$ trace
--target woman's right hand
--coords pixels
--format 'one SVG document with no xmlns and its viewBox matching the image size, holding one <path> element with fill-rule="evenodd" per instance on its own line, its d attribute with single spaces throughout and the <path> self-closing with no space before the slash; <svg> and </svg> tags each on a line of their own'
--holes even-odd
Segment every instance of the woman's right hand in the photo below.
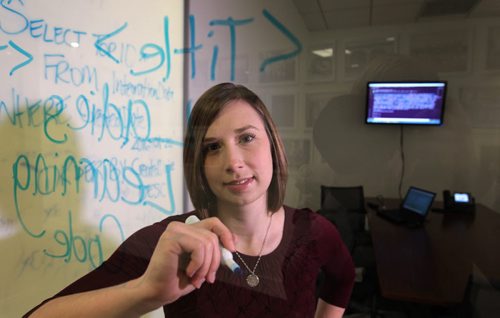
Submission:
<svg viewBox="0 0 500 318">
<path fill-rule="evenodd" d="M 220 255 L 219 242 L 231 251 L 235 250 L 233 236 L 227 227 L 217 218 L 209 218 L 190 225 L 179 222 L 171 222 L 161 236 L 150 260 L 148 267 L 142 276 L 119 285 L 54 298 L 35 310 L 29 317 L 138 317 L 172 302 L 198 288 L 206 281 L 213 283 L 215 279 L 215 274 L 220 264 Z"/>
<path fill-rule="evenodd" d="M 179 222 L 171 222 L 161 236 L 155 249 L 147 269 L 140 279 L 140 283 L 147 292 L 147 299 L 151 301 L 151 306 L 155 309 L 170 303 L 200 287 L 206 281 L 212 284 L 215 280 L 216 272 L 220 265 L 221 256 L 219 242 L 230 251 L 235 251 L 235 244 L 231 231 L 217 218 L 211 217 L 194 224 L 187 224 Z"/>
</svg>

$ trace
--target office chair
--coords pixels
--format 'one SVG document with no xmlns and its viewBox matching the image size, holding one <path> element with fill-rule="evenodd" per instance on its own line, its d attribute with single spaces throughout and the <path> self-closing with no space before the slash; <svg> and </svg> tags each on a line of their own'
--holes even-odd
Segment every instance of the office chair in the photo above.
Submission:
<svg viewBox="0 0 500 318">
<path fill-rule="evenodd" d="M 380 296 L 374 253 L 370 234 L 365 225 L 366 219 L 366 214 L 364 192 L 363 186 L 329 186 L 321 185 L 321 208 L 318 212 L 335 224 L 340 234 L 351 254 L 357 273 L 362 272 L 361 277 L 357 275 L 356 282 L 351 296 L 351 300 L 346 311 L 346 315 L 361 313 L 370 315 L 371 318 L 389 317 L 392 315 L 400 317 L 405 317 L 405 309 L 404 304 L 389 301 Z"/>
<path fill-rule="evenodd" d="M 377 282 L 375 264 L 370 233 L 366 230 L 365 223 L 366 212 L 363 186 L 329 186 L 321 185 L 321 208 L 318 212 L 324 216 L 334 224 L 339 232 L 353 259 L 357 273 L 356 282 L 351 299 L 350 307 L 353 312 L 372 312 L 372 297 L 377 289 Z"/>
<path fill-rule="evenodd" d="M 321 185 L 321 207 L 327 209 L 333 209 L 341 207 L 345 208 L 350 211 L 364 213 L 366 213 L 365 207 L 364 194 L 363 186 L 329 186 Z"/>
<path fill-rule="evenodd" d="M 371 239 L 369 234 L 366 230 L 365 221 L 366 213 L 363 186 L 327 186 L 321 185 L 321 213 L 336 225 L 346 244 L 352 253 L 357 246 L 371 246 Z"/>
</svg>

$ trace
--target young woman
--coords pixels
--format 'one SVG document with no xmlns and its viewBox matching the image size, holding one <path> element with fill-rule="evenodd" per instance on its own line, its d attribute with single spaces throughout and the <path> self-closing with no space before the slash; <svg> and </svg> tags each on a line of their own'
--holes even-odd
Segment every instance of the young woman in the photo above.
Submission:
<svg viewBox="0 0 500 318">
<path fill-rule="evenodd" d="M 203 94 L 193 108 L 186 132 L 184 154 L 185 179 L 195 211 L 186 214 L 173 216 L 140 230 L 127 239 L 106 262 L 30 312 L 32 317 L 137 317 L 162 306 L 167 317 L 341 317 L 348 302 L 354 281 L 354 268 L 351 258 L 334 226 L 325 219 L 308 209 L 295 209 L 283 205 L 287 176 L 287 163 L 283 145 L 268 111 L 255 93 L 240 85 L 224 83 L 213 87 Z M 221 263 L 220 244 L 232 252 L 235 261 L 241 269 L 241 273 L 235 273 Z M 185 224 L 186 218 L 195 213 L 202 221 L 192 224 Z M 321 270 L 324 278 L 321 287 L 317 290 L 317 277 Z"/>
</svg>

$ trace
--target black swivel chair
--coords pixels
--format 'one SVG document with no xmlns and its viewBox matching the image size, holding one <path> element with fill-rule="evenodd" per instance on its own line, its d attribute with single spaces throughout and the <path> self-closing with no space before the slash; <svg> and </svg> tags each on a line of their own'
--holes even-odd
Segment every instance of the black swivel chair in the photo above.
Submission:
<svg viewBox="0 0 500 318">
<path fill-rule="evenodd" d="M 351 253 L 359 246 L 371 246 L 371 239 L 369 233 L 366 231 L 365 222 L 366 213 L 363 186 L 348 186 L 344 187 L 334 186 L 327 186 L 321 185 L 321 208 L 320 213 L 326 217 L 336 225 Z"/>
<path fill-rule="evenodd" d="M 366 230 L 365 223 L 366 215 L 364 193 L 363 186 L 347 186 L 343 187 L 321 185 L 321 208 L 318 212 L 334 223 L 343 240 L 350 252 L 356 267 L 357 277 L 348 311 L 357 312 L 372 312 L 372 298 L 378 289 L 377 286 L 376 270 L 370 233 Z"/>
<path fill-rule="evenodd" d="M 364 193 L 363 186 L 329 186 L 321 185 L 321 206 L 328 208 L 337 208 L 341 206 L 345 208 L 350 211 L 356 212 L 365 213 L 365 208 Z"/>
<path fill-rule="evenodd" d="M 357 271 L 361 271 L 361 277 L 357 277 L 350 303 L 347 309 L 346 313 L 363 313 L 370 314 L 371 317 L 385 317 L 397 313 L 404 317 L 406 310 L 405 305 L 397 302 L 392 302 L 384 299 L 379 295 L 378 278 L 376 272 L 376 266 L 374 253 L 370 234 L 366 226 L 366 212 L 363 186 L 327 186 L 321 185 L 321 208 L 318 212 L 335 224 L 346 245 L 351 253 Z"/>
</svg>

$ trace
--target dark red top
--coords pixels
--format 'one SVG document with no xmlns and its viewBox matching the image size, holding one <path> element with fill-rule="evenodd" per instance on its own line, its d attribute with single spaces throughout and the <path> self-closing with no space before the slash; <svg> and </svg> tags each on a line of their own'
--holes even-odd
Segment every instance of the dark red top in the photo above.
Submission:
<svg viewBox="0 0 500 318">
<path fill-rule="evenodd" d="M 328 303 L 345 308 L 348 303 L 354 282 L 354 267 L 351 257 L 335 227 L 326 219 L 308 209 L 295 209 L 285 206 L 285 222 L 282 240 L 276 249 L 268 255 L 263 255 L 256 271 L 260 279 L 259 285 L 253 288 L 246 285 L 245 279 L 249 272 L 235 255 L 235 261 L 241 265 L 243 275 L 234 274 L 224 266 L 219 267 L 215 284 L 203 284 L 201 288 L 164 307 L 165 316 L 169 318 L 176 317 L 314 317 L 318 293 L 320 298 Z M 99 267 L 78 280 L 57 294 L 53 298 L 70 294 L 116 285 L 141 276 L 146 269 L 155 247 L 161 235 L 171 221 L 184 221 L 189 214 L 176 215 L 142 229 L 132 235 Z M 257 257 L 240 254 L 252 270 Z M 325 273 L 321 289 L 317 292 L 317 279 L 320 268 Z"/>
</svg>

